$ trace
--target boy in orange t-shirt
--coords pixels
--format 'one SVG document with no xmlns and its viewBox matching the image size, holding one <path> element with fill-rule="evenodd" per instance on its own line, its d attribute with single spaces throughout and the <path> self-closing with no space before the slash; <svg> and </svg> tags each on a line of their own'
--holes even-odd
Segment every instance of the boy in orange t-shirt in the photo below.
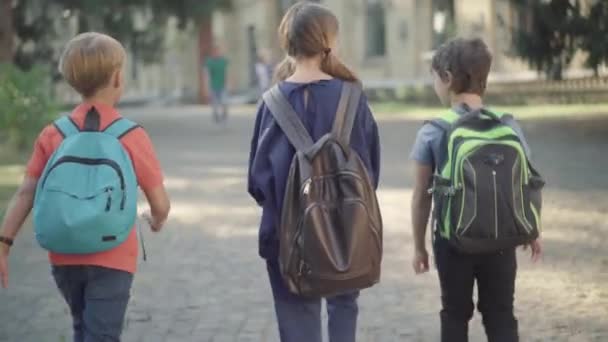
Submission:
<svg viewBox="0 0 608 342">
<path fill-rule="evenodd" d="M 119 341 L 137 260 L 138 249 L 136 231 L 132 229 L 127 239 L 115 248 L 103 252 L 88 254 L 62 254 L 49 252 L 53 275 L 59 289 L 69 306 L 73 319 L 74 341 Z M 123 67 L 126 55 L 124 48 L 119 42 L 109 36 L 97 33 L 83 33 L 72 39 L 67 45 L 59 65 L 61 73 L 71 86 L 82 95 L 83 101 L 71 113 L 70 118 L 79 129 L 83 129 L 87 114 L 93 106 L 99 115 L 99 130 L 103 130 L 121 116 L 114 107 L 123 93 Z M 54 152 L 62 142 L 63 136 L 54 125 L 50 125 L 42 131 L 35 144 L 32 156 L 28 164 L 23 182 L 10 203 L 0 230 L 0 279 L 3 287 L 8 288 L 8 259 L 11 245 L 32 208 L 38 181 L 42 175 L 45 167 Z M 154 232 L 160 231 L 169 214 L 170 204 L 163 182 L 162 172 L 149 136 L 142 128 L 137 127 L 119 140 L 130 157 L 139 187 L 143 190 L 150 206 L 150 211 L 144 215 Z"/>
</svg>

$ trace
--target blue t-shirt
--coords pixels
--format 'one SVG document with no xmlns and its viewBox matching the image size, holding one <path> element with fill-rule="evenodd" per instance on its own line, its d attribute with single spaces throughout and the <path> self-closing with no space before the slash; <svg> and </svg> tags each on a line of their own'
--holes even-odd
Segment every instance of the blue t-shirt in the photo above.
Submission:
<svg viewBox="0 0 608 342">
<path fill-rule="evenodd" d="M 259 233 L 259 254 L 266 259 L 277 259 L 279 244 L 277 233 L 288 174 L 295 151 L 267 108 L 262 101 L 257 112 L 250 153 L 248 180 L 248 191 L 263 209 Z M 310 134 L 315 141 L 331 131 L 334 121 L 343 83 L 339 78 L 308 83 L 280 82 L 279 87 L 298 115 Z M 377 125 L 369 108 L 366 97 L 362 96 L 359 105 L 351 137 L 350 146 L 360 155 L 377 187 L 380 171 L 380 145 Z M 308 91 L 307 106 L 304 105 L 304 90 Z"/>
<path fill-rule="evenodd" d="M 410 159 L 418 162 L 423 165 L 431 166 L 434 172 L 436 171 L 437 163 L 441 157 L 441 140 L 444 133 L 440 128 L 428 123 L 427 123 L 418 131 L 416 139 L 410 154 Z M 529 159 L 530 157 L 530 150 L 522 129 L 518 124 L 514 122 L 514 129 L 516 132 Z"/>
</svg>

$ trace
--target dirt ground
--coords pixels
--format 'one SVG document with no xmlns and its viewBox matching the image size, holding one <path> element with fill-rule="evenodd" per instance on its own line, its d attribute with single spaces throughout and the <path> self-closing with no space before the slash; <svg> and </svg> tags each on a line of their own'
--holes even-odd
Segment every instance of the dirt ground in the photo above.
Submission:
<svg viewBox="0 0 608 342">
<path fill-rule="evenodd" d="M 140 265 L 127 318 L 124 341 L 243 341 L 278 342 L 272 303 L 263 262 L 257 256 L 257 227 L 260 212 L 246 194 L 246 166 L 253 119 L 251 113 L 236 113 L 226 129 L 213 126 L 209 115 L 200 107 L 124 110 L 144 125 L 154 140 L 166 171 L 167 185 L 173 199 L 173 215 L 166 231 L 159 235 L 144 233 L 150 260 Z M 547 182 L 543 211 L 545 256 L 540 264 L 531 264 L 527 253 L 519 253 L 516 305 L 521 329 L 521 341 L 608 342 L 608 119 L 604 118 L 579 120 L 528 120 L 523 124 L 536 161 Z M 412 251 L 409 208 L 412 181 L 407 158 L 420 122 L 387 115 L 379 118 L 383 151 L 382 185 L 379 194 L 385 222 L 385 255 L 382 283 L 362 293 L 358 341 L 369 342 L 416 341 L 437 341 L 439 333 L 439 291 L 436 271 L 416 277 L 410 267 Z M 36 245 L 29 228 L 17 242 L 11 260 L 12 274 L 11 289 L 0 292 L 0 341 L 21 342 L 52 342 L 69 340 L 71 335 L 66 309 L 52 283 L 45 254 Z M 471 341 L 485 341 L 477 313 L 471 325 Z"/>
</svg>

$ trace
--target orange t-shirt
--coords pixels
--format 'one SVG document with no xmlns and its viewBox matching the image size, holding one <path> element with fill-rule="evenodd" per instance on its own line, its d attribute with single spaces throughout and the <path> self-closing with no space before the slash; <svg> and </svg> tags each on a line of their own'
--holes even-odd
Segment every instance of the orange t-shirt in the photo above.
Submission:
<svg viewBox="0 0 608 342">
<path fill-rule="evenodd" d="M 78 255 L 70 254 L 49 253 L 50 262 L 54 265 L 89 265 L 100 266 L 135 273 L 137 263 L 138 249 L 137 232 L 133 228 L 127 239 L 114 249 L 98 253 Z M 151 141 L 144 129 L 138 128 L 125 135 L 120 141 L 129 155 L 133 164 L 139 186 L 142 190 L 152 189 L 163 184 L 162 171 Z M 53 125 L 49 125 L 40 134 L 35 144 L 33 154 L 27 166 L 26 172 L 29 177 L 40 178 L 48 161 L 63 139 L 60 133 Z M 102 130 L 115 120 L 121 117 L 115 108 L 97 103 L 82 103 L 73 110 L 71 117 L 79 127 L 83 129 L 86 114 L 94 104 L 100 116 L 100 129 Z"/>
</svg>

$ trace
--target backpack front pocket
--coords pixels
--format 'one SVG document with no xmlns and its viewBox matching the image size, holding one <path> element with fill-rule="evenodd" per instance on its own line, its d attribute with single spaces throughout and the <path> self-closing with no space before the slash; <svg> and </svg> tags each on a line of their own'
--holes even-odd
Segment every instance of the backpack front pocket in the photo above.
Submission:
<svg viewBox="0 0 608 342">
<path fill-rule="evenodd" d="M 462 189 L 451 203 L 452 222 L 457 222 L 454 231 L 456 235 L 472 239 L 491 239 L 495 240 L 527 234 L 528 227 L 524 224 L 520 223 L 515 212 L 518 198 L 522 188 L 522 181 L 521 152 L 509 144 L 486 144 L 476 149 L 464 158 L 457 172 L 459 183 Z"/>
</svg>

